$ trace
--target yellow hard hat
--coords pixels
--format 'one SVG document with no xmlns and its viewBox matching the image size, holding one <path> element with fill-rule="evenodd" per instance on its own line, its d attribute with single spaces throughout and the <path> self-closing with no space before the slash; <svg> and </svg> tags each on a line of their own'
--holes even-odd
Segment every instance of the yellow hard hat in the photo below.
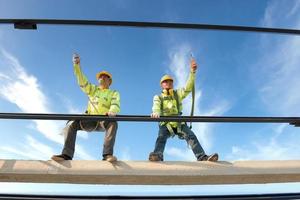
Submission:
<svg viewBox="0 0 300 200">
<path fill-rule="evenodd" d="M 112 83 L 112 76 L 109 72 L 105 71 L 100 71 L 102 72 L 98 72 L 96 75 L 96 79 L 98 80 L 99 79 L 101 75 L 105 75 L 109 77 L 111 79 L 111 83 L 110 84 Z"/>
<path fill-rule="evenodd" d="M 165 75 L 161 78 L 160 83 L 160 84 L 164 81 L 169 80 L 173 81 L 173 78 L 169 75 Z"/>
</svg>

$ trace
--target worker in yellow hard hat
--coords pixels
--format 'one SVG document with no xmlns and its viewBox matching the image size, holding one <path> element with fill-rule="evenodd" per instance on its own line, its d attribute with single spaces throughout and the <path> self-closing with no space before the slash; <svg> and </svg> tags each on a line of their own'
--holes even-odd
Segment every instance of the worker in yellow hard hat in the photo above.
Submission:
<svg viewBox="0 0 300 200">
<path fill-rule="evenodd" d="M 91 84 L 81 70 L 80 63 L 80 58 L 78 54 L 73 54 L 73 60 L 74 72 L 81 90 L 88 96 L 88 103 L 87 107 L 86 114 L 91 115 L 103 115 L 114 116 L 120 112 L 120 96 L 118 92 L 109 88 L 112 83 L 112 75 L 106 71 L 102 71 L 96 74 L 96 78 L 99 84 L 97 85 Z M 117 131 L 118 125 L 116 121 L 105 121 L 83 120 L 76 120 L 68 123 L 64 130 L 65 140 L 63 149 L 61 154 L 52 156 L 52 159 L 57 161 L 66 160 L 70 160 L 74 157 L 76 135 L 78 130 L 84 130 L 89 132 L 94 131 L 106 131 L 104 142 L 102 155 L 104 160 L 111 162 L 118 160 L 113 154 L 113 150 Z"/>
<path fill-rule="evenodd" d="M 169 75 L 165 75 L 161 78 L 160 83 L 161 85 L 164 81 L 171 80 L 169 81 L 173 82 L 173 78 Z"/>
<path fill-rule="evenodd" d="M 153 99 L 153 104 L 151 118 L 158 118 L 161 116 L 177 116 L 181 114 L 183 108 L 182 104 L 182 100 L 191 92 L 194 86 L 196 70 L 197 70 L 197 65 L 196 61 L 192 58 L 190 65 L 190 73 L 185 87 L 178 89 L 173 89 L 173 85 L 174 79 L 169 75 L 164 75 L 160 81 L 160 85 L 162 89 L 162 93 L 159 95 L 155 95 Z M 155 145 L 154 151 L 150 153 L 149 158 L 150 161 L 164 161 L 163 154 L 167 140 L 167 139 L 176 135 L 181 139 L 185 139 L 195 155 L 196 159 L 199 161 L 218 161 L 218 154 L 216 153 L 209 155 L 206 154 L 193 131 L 189 128 L 185 122 L 160 122 L 158 136 Z"/>
</svg>

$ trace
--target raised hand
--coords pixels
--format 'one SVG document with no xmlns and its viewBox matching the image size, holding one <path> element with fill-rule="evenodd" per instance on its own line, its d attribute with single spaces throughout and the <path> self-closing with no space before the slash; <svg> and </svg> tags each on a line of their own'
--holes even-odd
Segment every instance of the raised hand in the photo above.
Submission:
<svg viewBox="0 0 300 200">
<path fill-rule="evenodd" d="M 80 58 L 79 54 L 75 53 L 74 53 L 72 58 L 73 64 L 80 64 Z"/>
<path fill-rule="evenodd" d="M 191 59 L 191 62 L 190 67 L 192 72 L 196 72 L 197 68 L 197 64 L 195 60 L 196 59 Z"/>
</svg>

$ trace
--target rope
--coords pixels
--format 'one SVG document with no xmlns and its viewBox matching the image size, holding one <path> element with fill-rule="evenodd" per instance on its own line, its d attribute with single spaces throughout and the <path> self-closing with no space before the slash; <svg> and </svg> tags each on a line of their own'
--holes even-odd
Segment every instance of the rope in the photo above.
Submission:
<svg viewBox="0 0 300 200">
<path fill-rule="evenodd" d="M 192 89 L 192 100 L 191 111 L 190 116 L 193 117 L 194 113 L 194 109 L 195 95 L 195 82 Z M 190 122 L 190 129 L 192 129 L 192 122 Z"/>
</svg>

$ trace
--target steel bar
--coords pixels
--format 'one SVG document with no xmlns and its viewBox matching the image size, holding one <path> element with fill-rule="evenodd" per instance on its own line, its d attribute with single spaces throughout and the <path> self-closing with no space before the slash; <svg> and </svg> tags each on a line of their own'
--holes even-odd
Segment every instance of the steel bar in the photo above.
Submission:
<svg viewBox="0 0 300 200">
<path fill-rule="evenodd" d="M 70 20 L 62 19 L 0 19 L 0 24 L 14 24 L 15 28 L 24 29 L 37 29 L 37 24 L 44 25 L 76 25 L 99 26 L 109 26 L 126 27 L 149 28 L 159 28 L 182 29 L 208 30 L 231 31 L 238 31 L 255 32 L 268 33 L 289 34 L 300 35 L 300 30 L 296 29 L 276 28 L 249 26 L 224 25 L 207 24 L 187 23 L 182 23 L 160 22 L 149 22 L 143 21 L 145 22 L 133 21 L 115 21 L 93 20 L 76 20 L 68 19 Z"/>
<path fill-rule="evenodd" d="M 163 116 L 159 118 L 152 118 L 146 115 L 118 115 L 114 117 L 109 117 L 105 115 L 97 115 L 75 114 L 55 114 L 33 113 L 0 113 L 0 119 L 16 119 L 39 120 L 97 120 L 118 121 L 151 122 L 167 121 L 194 122 L 229 123 L 288 123 L 292 125 L 300 124 L 300 117 L 248 117 L 226 116 L 167 116 Z"/>
</svg>

